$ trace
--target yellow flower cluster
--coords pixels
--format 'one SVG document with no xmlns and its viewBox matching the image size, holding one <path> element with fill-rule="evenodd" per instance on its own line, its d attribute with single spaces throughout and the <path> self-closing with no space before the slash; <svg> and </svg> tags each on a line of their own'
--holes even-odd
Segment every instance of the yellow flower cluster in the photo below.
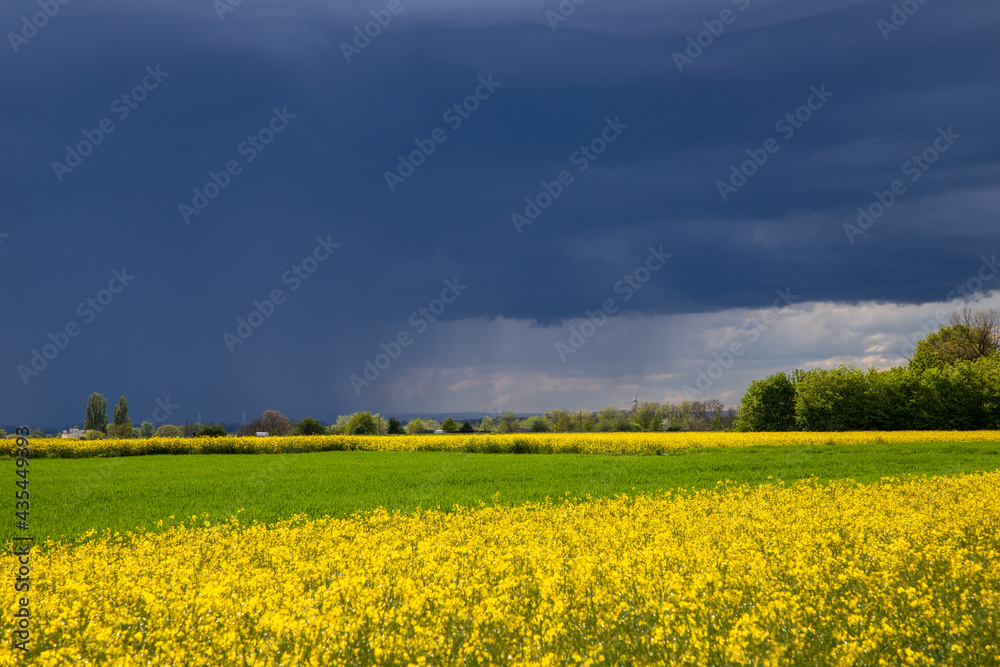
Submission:
<svg viewBox="0 0 1000 667">
<path fill-rule="evenodd" d="M 761 445 L 891 444 L 934 442 L 1000 442 L 1000 431 L 855 431 L 851 432 L 787 432 L 783 433 L 685 432 L 513 434 L 464 434 L 397 436 L 286 436 L 282 437 L 105 439 L 88 441 L 68 439 L 39 439 L 31 441 L 32 457 L 76 458 L 102 456 L 128 456 L 150 454 L 275 453 L 290 452 L 346 451 L 451 451 L 497 453 L 551 453 L 648 454 L 702 447 L 739 447 Z M 14 451 L 14 440 L 8 440 L 6 446 L 8 456 Z"/>
<path fill-rule="evenodd" d="M 985 665 L 1000 661 L 1000 472 L 857 485 L 852 483 L 743 486 L 723 485 L 713 491 L 536 504 L 513 508 L 498 506 L 392 515 L 380 510 L 342 519 L 297 517 L 273 526 L 207 525 L 201 516 L 157 534 L 92 536 L 73 544 L 50 544 L 32 555 L 32 647 L 28 656 L 16 655 L 8 639 L 0 650 L 0 664 L 231 665 L 869 665 Z M 0 608 L 16 608 L 12 580 L 0 585 Z M 0 557 L 4 578 L 13 579 L 14 557 Z"/>
</svg>

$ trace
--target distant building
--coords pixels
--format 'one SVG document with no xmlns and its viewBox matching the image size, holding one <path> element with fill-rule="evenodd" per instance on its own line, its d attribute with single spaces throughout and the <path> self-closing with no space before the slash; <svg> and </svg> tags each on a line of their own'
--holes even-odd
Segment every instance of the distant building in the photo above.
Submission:
<svg viewBox="0 0 1000 667">
<path fill-rule="evenodd" d="M 61 435 L 62 438 L 73 439 L 78 439 L 82 438 L 85 434 L 84 430 L 74 428 L 69 430 L 64 430 Z"/>
<path fill-rule="evenodd" d="M 432 432 L 435 434 L 443 434 L 447 433 L 443 430 L 439 429 Z"/>
<path fill-rule="evenodd" d="M 256 436 L 259 437 L 269 437 L 271 433 L 267 432 L 256 432 Z"/>
</svg>

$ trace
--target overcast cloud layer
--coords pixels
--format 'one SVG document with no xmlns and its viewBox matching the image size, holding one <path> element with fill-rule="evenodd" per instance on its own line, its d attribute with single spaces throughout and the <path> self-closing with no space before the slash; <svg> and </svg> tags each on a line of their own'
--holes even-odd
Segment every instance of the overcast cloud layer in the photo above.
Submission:
<svg viewBox="0 0 1000 667">
<path fill-rule="evenodd" d="M 0 423 L 82 423 L 87 395 L 128 396 L 135 423 L 151 415 L 158 398 L 179 406 L 169 420 L 229 420 L 270 408 L 326 420 L 362 408 L 383 413 L 601 408 L 630 401 L 717 397 L 734 406 L 750 381 L 775 371 L 850 363 L 883 367 L 905 361 L 908 342 L 932 319 L 972 299 L 995 306 L 1000 131 L 997 126 L 1000 7 L 994 2 L 910 2 L 743 0 L 672 2 L 379 0 L 343 2 L 290 1 L 70 2 L 16 0 L 1 8 L 0 100 L 0 262 L 4 268 L 0 306 L 7 315 L 0 362 Z"/>
</svg>

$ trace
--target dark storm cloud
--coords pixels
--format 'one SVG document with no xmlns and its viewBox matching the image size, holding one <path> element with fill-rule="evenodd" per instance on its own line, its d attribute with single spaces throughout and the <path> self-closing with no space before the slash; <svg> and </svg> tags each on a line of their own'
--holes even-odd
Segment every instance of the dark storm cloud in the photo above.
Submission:
<svg viewBox="0 0 1000 667">
<path fill-rule="evenodd" d="M 125 2 L 67 3 L 31 37 L 0 57 L 5 95 L 0 111 L 4 213 L 0 223 L 5 311 L 18 314 L 18 326 L 6 333 L 1 384 L 10 415 L 71 420 L 90 390 L 125 393 L 139 406 L 184 394 L 185 411 L 231 411 L 277 401 L 327 418 L 357 400 L 345 379 L 456 276 L 469 287 L 440 320 L 504 317 L 555 326 L 615 296 L 614 286 L 660 246 L 674 255 L 621 310 L 629 318 L 767 307 L 774 289 L 793 285 L 806 301 L 917 303 L 938 300 L 979 254 L 995 251 L 998 89 L 995 71 L 1000 10 L 993 3 L 928 1 L 886 40 L 876 22 L 892 18 L 892 2 L 841 2 L 809 6 L 787 2 L 584 3 L 551 29 L 558 2 L 463 3 L 401 0 L 402 10 L 347 63 L 343 47 L 387 2 L 245 2 L 222 14 L 207 0 L 138 7 Z M 904 163 L 933 144 L 941 127 L 962 136 L 853 244 L 843 227 L 903 175 Z M 17 370 L 71 320 L 83 329 L 26 387 Z M 222 338 L 277 288 L 288 298 L 231 354 Z M 137 278 L 88 324 L 76 310 L 124 266 Z M 566 169 L 574 180 L 520 235 L 511 219 Z M 116 126 L 61 182 L 51 166 L 106 118 Z M 724 202 L 717 185 L 772 137 L 781 147 Z M 388 187 L 385 174 L 440 129 L 448 136 L 404 182 Z M 675 56 L 726 9 L 736 18 L 680 73 Z M 342 246 L 293 292 L 284 276 L 313 252 L 319 236 Z M 201 213 L 185 218 L 177 207 L 186 204 L 234 159 L 241 168 Z M 113 104 L 158 66 L 169 74 L 123 119 Z M 275 110 L 295 118 L 249 161 L 242 142 L 268 125 Z M 601 136 L 608 118 L 628 127 L 581 173 L 580 148 Z M 775 123 L 808 102 L 814 88 L 833 92 L 790 137 Z M 0 29 L 17 34 L 40 6 L 23 0 L 0 9 Z M 480 76 L 499 83 L 457 127 L 448 111 L 482 89 Z"/>
</svg>

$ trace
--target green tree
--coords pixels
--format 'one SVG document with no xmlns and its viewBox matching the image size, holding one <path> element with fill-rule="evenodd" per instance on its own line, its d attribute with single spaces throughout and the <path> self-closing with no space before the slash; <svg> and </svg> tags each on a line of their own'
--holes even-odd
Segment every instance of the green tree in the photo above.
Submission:
<svg viewBox="0 0 1000 667">
<path fill-rule="evenodd" d="M 159 426 L 155 433 L 155 437 L 160 438 L 178 438 L 183 436 L 183 432 L 177 425 L 166 424 Z"/>
<path fill-rule="evenodd" d="M 224 437 L 228 435 L 225 428 L 218 424 L 214 423 L 208 423 L 203 425 L 202 425 L 197 434 L 198 437 Z"/>
<path fill-rule="evenodd" d="M 543 416 L 532 416 L 522 422 L 522 427 L 531 432 L 540 433 L 552 431 L 552 426 Z"/>
<path fill-rule="evenodd" d="M 474 429 L 472 425 L 470 420 L 466 419 L 462 424 L 459 429 L 459 433 L 474 433 Z"/>
<path fill-rule="evenodd" d="M 114 409 L 114 425 L 122 425 L 130 422 L 129 413 L 129 406 L 126 397 L 122 396 Z"/>
<path fill-rule="evenodd" d="M 260 417 L 255 418 L 249 425 L 252 429 L 252 433 L 262 432 L 266 432 L 273 436 L 278 436 L 289 435 L 293 429 L 293 425 L 290 419 L 279 411 L 275 410 L 265 410 Z"/>
<path fill-rule="evenodd" d="M 638 405 L 633 415 L 633 420 L 640 429 L 650 431 L 657 431 L 662 430 L 662 420 L 659 416 L 660 404 L 653 402 L 644 402 Z"/>
<path fill-rule="evenodd" d="M 113 425 L 111 429 L 111 436 L 117 438 L 128 438 L 132 437 L 132 425 L 129 416 L 129 409 L 126 397 L 121 396 L 119 402 L 115 407 L 113 413 Z"/>
<path fill-rule="evenodd" d="M 85 422 L 85 430 L 99 430 L 106 435 L 108 429 L 107 408 L 107 401 L 103 395 L 95 392 L 89 397 L 87 406 Z"/>
<path fill-rule="evenodd" d="M 394 417 L 390 417 L 387 421 L 387 435 L 399 435 L 405 433 L 403 426 L 399 420 Z"/>
<path fill-rule="evenodd" d="M 485 432 L 492 432 L 495 427 L 495 422 L 491 416 L 487 415 L 488 416 L 484 416 L 480 422 L 480 431 Z"/>
<path fill-rule="evenodd" d="M 993 309 L 982 311 L 975 311 L 968 307 L 960 311 L 953 312 L 948 324 L 929 334 L 917 344 L 910 362 L 910 369 L 920 372 L 928 368 L 940 368 L 946 365 L 951 365 L 961 360 L 974 361 L 991 355 L 1000 348 L 1000 311 Z"/>
<path fill-rule="evenodd" d="M 379 431 L 379 427 L 374 416 L 368 412 L 358 412 L 351 415 L 346 428 L 346 433 L 352 435 L 377 435 Z"/>
<path fill-rule="evenodd" d="M 517 415 L 513 412 L 508 411 L 502 413 L 497 420 L 495 429 L 497 433 L 512 433 L 518 428 L 519 422 Z"/>
<path fill-rule="evenodd" d="M 306 417 L 299 421 L 294 431 L 294 435 L 322 435 L 326 433 L 326 430 L 318 420 Z"/>
<path fill-rule="evenodd" d="M 790 377 L 781 371 L 762 380 L 753 381 L 742 398 L 735 427 L 740 431 L 784 431 L 795 430 L 796 408 L 796 389 Z"/>
<path fill-rule="evenodd" d="M 82 439 L 86 440 L 90 440 L 103 439 L 106 437 L 105 433 L 99 430 L 95 429 L 91 429 L 86 431 L 82 437 Z"/>
<path fill-rule="evenodd" d="M 459 425 L 453 419 L 449 417 L 441 423 L 441 429 L 448 433 L 453 433 L 459 430 Z"/>
<path fill-rule="evenodd" d="M 415 434 L 425 430 L 425 426 L 423 421 L 419 418 L 413 418 L 406 426 L 406 432 L 410 434 Z"/>
<path fill-rule="evenodd" d="M 554 430 L 558 432 L 569 432 L 578 430 L 578 422 L 573 414 L 569 410 L 563 409 L 547 410 L 546 417 L 551 424 Z"/>
<path fill-rule="evenodd" d="M 155 431 L 153 424 L 145 420 L 140 426 L 140 438 L 149 438 L 154 435 Z"/>
</svg>

